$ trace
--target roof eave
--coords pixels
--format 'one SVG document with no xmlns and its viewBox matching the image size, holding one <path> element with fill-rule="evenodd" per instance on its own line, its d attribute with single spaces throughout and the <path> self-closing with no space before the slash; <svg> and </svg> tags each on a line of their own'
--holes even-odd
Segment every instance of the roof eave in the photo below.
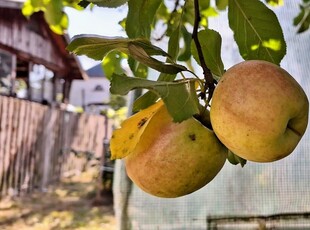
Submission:
<svg viewBox="0 0 310 230">
<path fill-rule="evenodd" d="M 8 0 L 10 1 L 6 0 L 1 0 L 0 3 L 0 7 L 10 8 L 15 9 L 21 9 L 23 7 L 24 1 L 16 1 Z"/>
</svg>

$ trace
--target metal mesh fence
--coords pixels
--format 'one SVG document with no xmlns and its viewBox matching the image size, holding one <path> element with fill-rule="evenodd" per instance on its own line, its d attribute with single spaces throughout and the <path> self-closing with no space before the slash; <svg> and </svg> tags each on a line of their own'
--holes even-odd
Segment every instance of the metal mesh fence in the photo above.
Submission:
<svg viewBox="0 0 310 230">
<path fill-rule="evenodd" d="M 166 199 L 154 197 L 143 192 L 129 181 L 125 174 L 123 162 L 117 160 L 114 184 L 115 208 L 118 224 L 118 229 L 168 230 L 195 229 L 300 229 L 310 229 L 310 221 L 309 217 L 310 209 L 310 128 L 292 155 L 278 162 L 261 164 L 248 162 L 244 168 L 231 165 L 227 162 L 222 170 L 211 183 L 193 194 L 175 199 Z M 309 67 L 310 47 L 310 31 L 297 35 L 292 21 L 299 11 L 298 1 L 285 1 L 285 6 L 274 9 L 283 27 L 285 38 L 287 42 L 287 54 L 280 65 L 291 73 L 302 86 L 310 99 L 310 71 Z M 218 18 L 210 21 L 210 27 L 219 31 L 223 39 L 222 47 L 225 66 L 227 68 L 241 60 L 237 48 L 232 39 L 232 34 L 226 21 L 227 15 L 223 14 Z"/>
</svg>

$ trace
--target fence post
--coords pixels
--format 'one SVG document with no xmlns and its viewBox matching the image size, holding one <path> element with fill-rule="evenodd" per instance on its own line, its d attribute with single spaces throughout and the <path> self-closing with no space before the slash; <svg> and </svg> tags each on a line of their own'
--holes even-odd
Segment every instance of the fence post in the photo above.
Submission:
<svg viewBox="0 0 310 230">
<path fill-rule="evenodd" d="M 54 126 L 56 122 L 57 118 L 57 110 L 54 110 L 50 108 L 48 109 L 47 109 L 45 114 L 44 117 L 44 123 L 46 126 L 43 132 L 42 149 L 41 153 L 42 153 L 43 162 L 42 167 L 43 165 L 42 172 L 42 177 L 41 190 L 43 191 L 47 190 L 50 180 L 49 181 L 50 176 L 51 166 L 51 153 L 52 155 L 55 140 L 54 137 Z"/>
</svg>

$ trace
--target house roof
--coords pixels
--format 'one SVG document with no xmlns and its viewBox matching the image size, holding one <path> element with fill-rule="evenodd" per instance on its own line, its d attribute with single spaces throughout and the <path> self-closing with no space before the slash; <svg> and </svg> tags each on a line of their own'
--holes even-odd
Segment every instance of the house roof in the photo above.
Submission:
<svg viewBox="0 0 310 230">
<path fill-rule="evenodd" d="M 89 77 L 105 77 L 105 75 L 103 71 L 102 65 L 100 64 L 98 64 L 88 69 L 86 72 Z"/>
<path fill-rule="evenodd" d="M 66 49 L 66 47 L 69 43 L 69 37 L 67 34 L 59 35 L 52 32 L 44 19 L 44 16 L 42 12 L 34 13 L 29 20 L 23 16 L 21 10 L 24 1 L 20 0 L 0 0 L 0 28 L 1 32 L 0 37 L 0 48 L 7 50 L 26 60 L 43 65 L 67 79 L 87 79 L 88 77 L 85 71 L 83 70 L 79 61 L 75 55 L 69 53 Z M 15 30 L 19 30 L 20 35 L 17 35 Z M 16 37 L 8 37 L 8 34 L 11 34 Z"/>
<path fill-rule="evenodd" d="M 22 4 L 26 1 L 24 0 L 1 0 L 0 3 L 0 7 L 12 8 L 19 9 L 24 5 Z"/>
</svg>

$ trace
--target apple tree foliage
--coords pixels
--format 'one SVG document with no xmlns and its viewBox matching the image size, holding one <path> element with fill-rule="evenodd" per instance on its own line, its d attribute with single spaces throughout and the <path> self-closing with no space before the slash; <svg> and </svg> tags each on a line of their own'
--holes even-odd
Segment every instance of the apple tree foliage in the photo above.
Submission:
<svg viewBox="0 0 310 230">
<path fill-rule="evenodd" d="M 126 33 L 127 37 L 109 37 L 94 35 L 78 35 L 73 38 L 67 49 L 78 55 L 85 55 L 93 59 L 102 61 L 104 70 L 107 76 L 111 81 L 110 93 L 124 95 L 135 89 L 148 89 L 146 93 L 136 99 L 133 106 L 134 113 L 147 107 L 160 98 L 164 101 L 170 114 L 175 122 L 180 122 L 200 112 L 200 105 L 201 101 L 207 108 L 212 97 L 213 91 L 218 81 L 225 71 L 221 55 L 221 34 L 208 26 L 208 19 L 227 11 L 229 26 L 233 33 L 234 39 L 244 60 L 258 59 L 265 60 L 279 65 L 286 52 L 286 45 L 281 26 L 275 14 L 268 5 L 283 5 L 283 0 L 221 0 L 176 0 L 172 1 L 152 0 L 26 0 L 22 10 L 25 16 L 29 16 L 36 11 L 44 11 L 45 18 L 55 33 L 62 33 L 68 26 L 68 18 L 64 11 L 64 7 L 72 7 L 79 10 L 89 7 L 100 7 L 117 8 L 125 4 L 128 8 L 127 15 L 120 23 Z M 309 28 L 310 18 L 310 0 L 301 0 L 300 13 L 292 21 L 297 28 L 297 32 L 304 32 Z M 193 58 L 202 69 L 203 75 L 198 77 L 191 65 Z M 125 58 L 128 62 L 132 76 L 128 76 L 121 68 L 121 63 Z M 232 163 L 246 163 L 231 152 L 228 157 Z M 158 41 L 164 41 L 167 46 L 158 47 Z M 150 74 L 158 80 L 147 80 Z"/>
</svg>

